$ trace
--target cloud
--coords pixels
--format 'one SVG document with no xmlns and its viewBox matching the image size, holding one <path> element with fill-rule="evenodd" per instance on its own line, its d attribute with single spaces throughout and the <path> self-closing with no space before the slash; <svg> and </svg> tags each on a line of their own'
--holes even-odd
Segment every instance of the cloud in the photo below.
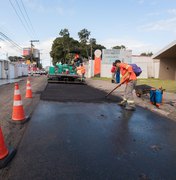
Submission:
<svg viewBox="0 0 176 180">
<path fill-rule="evenodd" d="M 153 31 L 168 31 L 174 33 L 176 33 L 176 29 L 175 27 L 176 21 L 176 17 L 173 17 L 168 19 L 162 20 L 161 20 L 147 24 L 139 27 L 138 30 L 143 31 L 148 31 L 146 32 Z"/>
<path fill-rule="evenodd" d="M 110 39 L 101 40 L 103 41 L 99 42 L 107 48 L 112 48 L 113 46 L 120 45 L 125 45 L 127 48 L 128 49 L 132 50 L 133 54 L 139 54 L 143 52 L 157 52 L 159 49 L 159 47 L 153 46 L 155 45 L 145 43 L 134 39 L 128 38 L 121 39 L 117 38 L 108 38 Z"/>
<path fill-rule="evenodd" d="M 176 15 L 176 9 L 171 9 L 167 10 L 168 13 L 172 15 Z"/>
<path fill-rule="evenodd" d="M 61 15 L 61 16 L 66 15 L 70 15 L 70 11 L 74 12 L 72 7 L 68 7 L 68 4 L 70 3 L 64 3 L 64 5 L 62 0 L 58 0 L 57 2 L 49 2 L 49 4 L 45 3 L 44 4 L 42 0 L 24 0 L 26 1 L 26 5 L 31 9 L 37 12 L 45 14 L 45 13 L 49 13 L 49 14 L 53 13 Z M 71 0 L 69 1 L 72 2 Z"/>
<path fill-rule="evenodd" d="M 48 39 L 41 41 L 39 42 L 41 43 L 35 43 L 35 48 L 39 49 L 41 54 L 40 56 L 42 64 L 43 64 L 43 68 L 44 67 L 51 65 L 51 60 L 50 53 L 53 41 L 56 38 L 48 38 Z M 22 50 L 20 51 L 8 43 L 3 41 L 0 41 L 0 59 L 6 59 L 7 53 L 8 55 L 9 56 L 22 56 Z M 22 44 L 21 42 L 21 47 L 30 47 L 29 42 L 23 42 Z"/>
<path fill-rule="evenodd" d="M 13 46 L 7 42 L 5 41 L 1 41 L 0 39 L 0 59 L 6 59 L 7 55 L 10 56 L 21 56 L 22 54 L 22 49 L 21 51 Z"/>
<path fill-rule="evenodd" d="M 55 38 L 49 38 L 47 39 L 42 41 L 35 47 L 39 49 L 41 54 L 40 56 L 43 67 L 45 67 L 51 65 L 51 60 L 50 53 L 53 41 Z"/>
<path fill-rule="evenodd" d="M 144 0 L 138 0 L 139 5 L 140 4 L 142 4 L 146 1 Z"/>
<path fill-rule="evenodd" d="M 152 17 L 150 16 L 154 17 L 152 16 L 157 16 L 161 15 L 161 12 L 151 12 L 145 15 Z"/>
</svg>

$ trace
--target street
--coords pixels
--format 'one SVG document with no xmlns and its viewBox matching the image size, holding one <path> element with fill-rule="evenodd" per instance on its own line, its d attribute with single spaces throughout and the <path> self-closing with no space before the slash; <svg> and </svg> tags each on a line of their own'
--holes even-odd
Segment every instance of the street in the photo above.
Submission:
<svg viewBox="0 0 176 180">
<path fill-rule="evenodd" d="M 176 174 L 175 170 L 176 166 L 176 141 L 175 137 L 176 127 L 176 123 L 173 121 L 158 115 L 150 111 L 140 107 L 134 112 L 127 111 L 117 105 L 119 98 L 111 96 L 108 100 L 104 98 L 106 93 L 86 85 L 50 84 L 49 83 L 41 95 L 41 99 L 33 114 L 31 121 L 29 121 L 22 140 L 19 146 L 17 155 L 10 164 L 9 168 L 1 174 L 4 180 L 37 179 L 101 179 L 176 179 Z"/>
</svg>

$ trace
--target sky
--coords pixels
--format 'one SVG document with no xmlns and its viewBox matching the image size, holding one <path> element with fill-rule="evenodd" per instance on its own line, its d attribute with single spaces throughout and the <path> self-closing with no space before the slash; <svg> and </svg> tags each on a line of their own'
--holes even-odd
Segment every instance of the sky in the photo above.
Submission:
<svg viewBox="0 0 176 180">
<path fill-rule="evenodd" d="M 88 29 L 91 33 L 91 38 L 96 38 L 97 43 L 104 45 L 107 49 L 117 45 L 124 45 L 129 49 L 131 49 L 134 55 L 144 52 L 151 52 L 155 53 L 176 39 L 176 0 L 123 0 L 125 1 L 117 0 L 88 0 L 90 1 L 82 0 L 1 0 L 0 13 L 1 20 L 0 23 L 0 32 L 2 32 L 22 47 L 26 47 L 30 46 L 30 40 L 39 40 L 39 43 L 35 43 L 35 47 L 41 50 L 41 57 L 43 66 L 50 65 L 51 60 L 49 53 L 54 39 L 59 36 L 60 30 L 66 28 L 69 30 L 71 37 L 78 39 L 78 32 L 84 28 Z M 0 58 L 3 58 L 8 52 L 8 55 L 21 55 L 22 53 L 4 41 L 0 39 Z M 20 14 L 20 10 L 18 4 L 23 10 L 22 1 L 29 17 L 30 21 L 29 21 L 24 11 L 23 12 L 25 19 Z M 13 7 L 14 6 L 21 19 L 17 15 Z"/>
</svg>

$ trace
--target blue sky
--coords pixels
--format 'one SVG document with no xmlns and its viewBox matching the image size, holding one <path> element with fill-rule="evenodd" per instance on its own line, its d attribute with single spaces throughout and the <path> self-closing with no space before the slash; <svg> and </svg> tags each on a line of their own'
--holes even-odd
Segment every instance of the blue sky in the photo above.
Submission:
<svg viewBox="0 0 176 180">
<path fill-rule="evenodd" d="M 0 25 L 0 31 L 3 32 L 16 42 L 22 46 L 26 46 L 29 44 L 29 40 L 34 39 L 39 39 L 40 43 L 35 46 L 42 50 L 44 62 L 48 60 L 48 53 L 50 50 L 53 39 L 58 36 L 60 30 L 64 28 L 68 28 L 72 37 L 78 39 L 77 32 L 86 27 L 91 33 L 91 37 L 97 39 L 97 42 L 108 48 L 118 45 L 124 44 L 128 48 L 133 50 L 133 54 L 138 54 L 145 51 L 149 51 L 156 52 L 174 40 L 176 35 L 176 0 L 127 0 L 123 1 L 113 0 L 108 0 L 104 1 L 100 0 L 91 0 L 87 1 L 83 0 L 22 0 L 25 6 L 35 31 L 35 33 L 28 28 L 31 33 L 27 33 L 14 11 L 9 0 L 5 0 L 1 2 L 0 11 L 1 20 Z M 1 50 L 0 53 L 4 52 L 8 52 L 12 54 L 18 53 L 8 46 L 4 44 L 4 42 L 0 41 Z M 11 0 L 19 12 L 16 2 L 17 1 L 21 4 L 21 0 Z"/>
</svg>

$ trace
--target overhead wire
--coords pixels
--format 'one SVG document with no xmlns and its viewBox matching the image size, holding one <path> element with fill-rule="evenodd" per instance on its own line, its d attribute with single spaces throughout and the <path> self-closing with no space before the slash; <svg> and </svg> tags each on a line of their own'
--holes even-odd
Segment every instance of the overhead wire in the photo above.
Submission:
<svg viewBox="0 0 176 180">
<path fill-rule="evenodd" d="M 35 34 L 36 34 L 36 32 L 32 23 L 29 16 L 25 6 L 23 2 L 23 0 L 20 0 L 25 13 L 28 20 L 32 29 Z"/>
<path fill-rule="evenodd" d="M 12 2 L 13 1 L 9 0 L 10 3 L 12 7 L 20 21 L 22 25 L 26 31 L 29 36 L 31 37 L 31 35 L 29 31 L 23 21 L 21 17 L 16 9 L 16 8 Z"/>
<path fill-rule="evenodd" d="M 22 50 L 22 47 L 15 42 L 2 32 L 0 32 L 0 34 L 3 38 L 14 46 L 19 50 Z"/>
<path fill-rule="evenodd" d="M 25 16 L 22 10 L 18 1 L 19 0 L 15 0 L 16 3 L 21 14 L 28 28 L 32 30 L 33 31 L 29 23 L 28 22 L 28 21 Z"/>
</svg>

